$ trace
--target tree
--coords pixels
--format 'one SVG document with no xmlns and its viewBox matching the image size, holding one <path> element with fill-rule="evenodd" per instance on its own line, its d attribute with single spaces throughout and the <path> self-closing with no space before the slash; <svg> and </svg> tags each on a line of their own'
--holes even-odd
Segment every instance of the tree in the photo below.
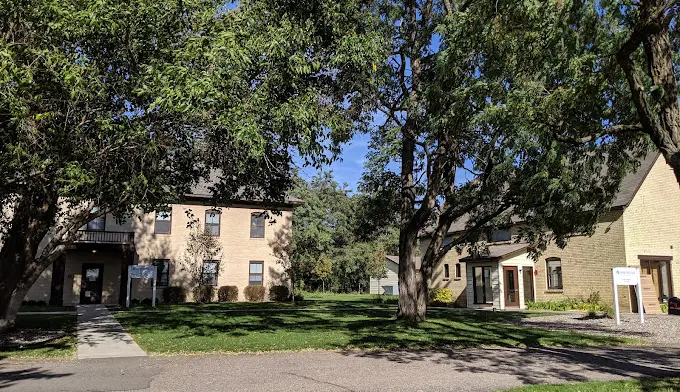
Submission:
<svg viewBox="0 0 680 392">
<path fill-rule="evenodd" d="M 194 222 L 186 238 L 186 245 L 183 256 L 182 270 L 186 271 L 190 277 L 193 284 L 198 285 L 204 284 L 204 262 L 209 261 L 214 264 L 209 268 L 214 268 L 215 276 L 219 276 L 221 269 L 222 249 L 219 238 L 208 233 L 200 222 Z"/>
<path fill-rule="evenodd" d="M 592 72 L 610 73 L 612 85 L 620 88 L 618 94 L 612 96 L 612 109 L 618 109 L 623 115 L 601 130 L 559 127 L 558 140 L 575 144 L 600 143 L 610 137 L 640 134 L 647 135 L 662 154 L 680 183 L 680 103 L 678 99 L 678 81 L 680 74 L 678 47 L 680 43 L 677 12 L 680 5 L 677 1 L 653 0 L 627 1 L 585 2 L 580 9 L 575 9 L 573 20 L 577 23 L 587 23 L 597 28 L 588 30 L 598 38 L 593 45 L 576 48 L 581 54 L 596 58 L 600 66 Z M 557 28 L 563 31 L 570 27 L 560 24 Z M 581 32 L 585 42 L 589 39 Z"/>
<path fill-rule="evenodd" d="M 78 228 L 97 216 L 111 212 L 120 218 L 138 211 L 151 212 L 181 199 L 200 178 L 217 180 L 212 188 L 215 202 L 227 203 L 235 198 L 257 198 L 267 203 L 281 201 L 291 185 L 290 164 L 294 153 L 313 165 L 331 160 L 340 143 L 369 120 L 372 70 L 365 65 L 375 63 L 374 36 L 362 33 L 370 18 L 352 1 L 303 4 L 273 1 L 242 2 L 235 10 L 224 9 L 223 3 L 186 0 L 159 3 L 143 0 L 132 5 L 107 0 L 88 5 L 77 1 L 7 1 L 0 5 L 0 83 L 3 93 L 0 97 L 0 202 L 3 206 L 0 258 L 0 333 L 13 325 L 21 301 L 38 276 L 75 241 Z M 360 34 L 350 36 L 344 26 Z"/>
<path fill-rule="evenodd" d="M 325 254 L 319 255 L 319 260 L 315 263 L 313 268 L 312 273 L 314 277 L 322 282 L 322 291 L 325 292 L 326 288 L 326 283 L 333 271 L 333 264 L 332 259 Z"/>
<path fill-rule="evenodd" d="M 612 109 L 611 89 L 604 88 L 611 74 L 591 72 L 599 67 L 597 59 L 585 55 L 570 57 L 578 48 L 596 45 L 598 27 L 594 24 L 575 23 L 585 13 L 593 17 L 598 13 L 592 7 L 583 11 L 577 4 L 562 1 L 532 2 L 499 1 L 488 2 L 412 0 L 380 2 L 383 28 L 391 38 L 392 55 L 378 70 L 381 87 L 379 103 L 386 122 L 373 134 L 373 145 L 381 147 L 376 153 L 384 155 L 382 170 L 390 171 L 389 162 L 398 162 L 400 166 L 399 318 L 414 321 L 424 320 L 432 270 L 452 247 L 473 246 L 490 231 L 519 220 L 526 224 L 521 236 L 533 244 L 533 252 L 540 252 L 551 240 L 564 247 L 568 237 L 575 233 L 590 233 L 600 214 L 605 211 L 623 177 L 646 151 L 645 140 L 638 136 L 613 136 L 604 143 L 569 145 L 556 142 L 554 127 L 597 133 L 626 114 Z M 416 269 L 415 255 L 418 238 L 423 232 L 429 235 L 420 270 Z M 465 229 L 444 241 L 453 222 L 464 222 Z"/>
</svg>

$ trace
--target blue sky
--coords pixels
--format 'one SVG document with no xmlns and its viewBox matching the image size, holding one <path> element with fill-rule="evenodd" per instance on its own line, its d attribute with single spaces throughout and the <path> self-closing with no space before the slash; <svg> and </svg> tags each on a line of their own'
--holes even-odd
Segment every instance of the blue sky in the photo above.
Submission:
<svg viewBox="0 0 680 392">
<path fill-rule="evenodd" d="M 356 134 L 351 141 L 343 146 L 340 159 L 329 166 L 323 168 L 324 171 L 332 171 L 334 179 L 340 184 L 347 183 L 349 189 L 355 192 L 364 169 L 365 156 L 368 151 L 368 146 L 370 139 L 370 135 L 366 134 Z M 309 180 L 317 173 L 317 170 L 311 167 L 304 167 L 298 165 L 302 177 Z"/>
</svg>

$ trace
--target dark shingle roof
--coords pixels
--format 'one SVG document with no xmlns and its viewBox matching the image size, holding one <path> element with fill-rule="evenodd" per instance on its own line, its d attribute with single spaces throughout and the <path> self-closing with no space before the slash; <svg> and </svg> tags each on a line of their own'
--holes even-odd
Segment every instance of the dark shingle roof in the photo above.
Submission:
<svg viewBox="0 0 680 392">
<path fill-rule="evenodd" d="M 477 257 L 468 256 L 460 259 L 461 262 L 466 262 L 479 259 L 498 259 L 518 251 L 527 249 L 528 244 L 524 243 L 514 243 L 512 244 L 507 244 L 489 245 L 486 252 L 477 256 Z"/>
<path fill-rule="evenodd" d="M 209 179 L 203 178 L 191 189 L 191 193 L 185 195 L 186 197 L 199 198 L 203 198 L 208 199 L 213 197 L 211 188 L 215 183 L 219 182 L 219 176 L 216 172 L 212 172 Z M 262 202 L 261 198 L 248 199 L 237 196 L 243 193 L 244 188 L 242 188 L 237 192 L 236 201 L 257 203 Z M 302 200 L 295 197 L 287 196 L 284 203 L 294 205 L 301 204 Z"/>
<path fill-rule="evenodd" d="M 655 151 L 648 154 L 640 163 L 640 165 L 636 171 L 632 172 L 625 176 L 621 183 L 619 190 L 615 196 L 612 204 L 612 208 L 619 208 L 628 206 L 632 200 L 654 164 L 660 156 L 660 153 Z M 468 220 L 467 216 L 463 216 L 457 221 L 452 224 L 448 233 L 453 233 L 461 231 L 465 229 Z M 519 219 L 512 217 L 513 223 L 518 223 Z"/>
<path fill-rule="evenodd" d="M 620 188 L 615 197 L 612 207 L 624 207 L 629 205 L 654 164 L 661 155 L 657 151 L 649 154 L 641 161 L 641 164 L 637 171 L 630 173 L 622 180 Z"/>
</svg>

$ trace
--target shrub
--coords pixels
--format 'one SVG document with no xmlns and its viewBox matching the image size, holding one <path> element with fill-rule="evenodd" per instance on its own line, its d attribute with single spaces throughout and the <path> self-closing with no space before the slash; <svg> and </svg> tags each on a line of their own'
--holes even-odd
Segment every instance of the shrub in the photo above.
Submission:
<svg viewBox="0 0 680 392">
<path fill-rule="evenodd" d="M 140 300 L 136 298 L 135 298 L 130 301 L 130 306 L 133 307 L 138 306 L 140 304 Z"/>
<path fill-rule="evenodd" d="M 264 301 L 266 288 L 263 286 L 256 286 L 250 285 L 245 287 L 244 291 L 244 295 L 247 301 L 254 302 L 260 302 Z"/>
<path fill-rule="evenodd" d="M 373 294 L 373 302 L 383 304 L 397 304 L 398 302 L 398 296 L 396 295 L 375 294 L 374 296 Z"/>
<path fill-rule="evenodd" d="M 305 296 L 304 292 L 300 292 L 302 293 L 296 293 L 294 296 L 294 301 L 297 302 L 304 301 Z"/>
<path fill-rule="evenodd" d="M 152 305 L 152 303 L 153 303 L 151 298 L 145 298 L 140 301 L 141 306 L 142 305 Z"/>
<path fill-rule="evenodd" d="M 588 317 L 596 317 L 598 313 L 603 313 L 608 317 L 612 318 L 613 310 L 610 305 L 601 302 L 599 292 L 594 293 L 591 293 L 587 300 L 571 299 L 567 299 L 559 301 L 531 302 L 532 301 L 526 302 L 527 310 L 540 310 L 559 311 L 578 310 L 587 313 Z"/>
<path fill-rule="evenodd" d="M 194 287 L 192 291 L 194 300 L 194 301 L 200 303 L 207 303 L 212 302 L 215 294 L 214 286 L 210 285 L 201 285 Z"/>
<path fill-rule="evenodd" d="M 430 290 L 430 302 L 434 304 L 445 304 L 449 303 L 453 301 L 453 294 L 450 289 L 442 288 L 434 288 Z"/>
<path fill-rule="evenodd" d="M 221 286 L 218 291 L 218 302 L 234 302 L 238 301 L 238 296 L 239 292 L 238 287 L 234 286 Z"/>
<path fill-rule="evenodd" d="M 290 295 L 289 288 L 284 285 L 272 285 L 269 290 L 269 299 L 272 301 L 276 301 L 281 302 L 290 300 Z"/>
<path fill-rule="evenodd" d="M 162 294 L 163 302 L 170 303 L 181 303 L 186 302 L 186 289 L 182 287 L 176 286 L 171 286 L 163 288 Z"/>
</svg>

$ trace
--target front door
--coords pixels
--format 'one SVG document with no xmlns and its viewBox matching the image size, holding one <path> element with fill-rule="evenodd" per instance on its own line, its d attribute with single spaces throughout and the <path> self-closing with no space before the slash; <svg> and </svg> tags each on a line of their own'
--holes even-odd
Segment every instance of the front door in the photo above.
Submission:
<svg viewBox="0 0 680 392">
<path fill-rule="evenodd" d="M 534 296 L 533 277 L 534 271 L 532 267 L 528 267 L 524 266 L 522 271 L 523 279 L 524 302 L 534 301 Z"/>
<path fill-rule="evenodd" d="M 506 307 L 515 306 L 519 306 L 519 295 L 518 272 L 518 267 L 511 267 L 503 266 L 504 284 L 504 291 L 505 305 Z"/>
<path fill-rule="evenodd" d="M 87 263 L 82 265 L 81 285 L 80 302 L 82 304 L 100 304 L 101 300 L 103 283 L 103 264 L 95 264 Z"/>
</svg>

